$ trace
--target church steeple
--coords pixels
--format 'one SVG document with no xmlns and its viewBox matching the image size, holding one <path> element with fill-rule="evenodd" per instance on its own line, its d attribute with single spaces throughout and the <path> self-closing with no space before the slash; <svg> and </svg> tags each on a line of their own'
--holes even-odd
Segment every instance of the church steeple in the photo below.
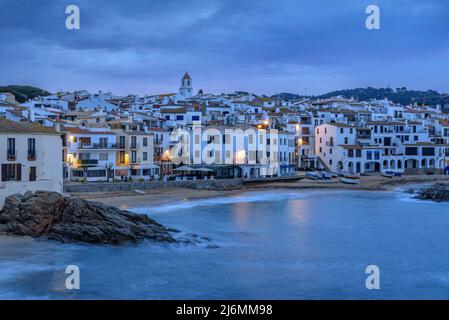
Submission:
<svg viewBox="0 0 449 320">
<path fill-rule="evenodd" d="M 184 76 L 182 77 L 181 82 L 181 86 L 179 90 L 179 94 L 183 96 L 184 98 L 188 98 L 192 96 L 193 94 L 192 80 L 187 72 L 186 72 Z"/>
</svg>

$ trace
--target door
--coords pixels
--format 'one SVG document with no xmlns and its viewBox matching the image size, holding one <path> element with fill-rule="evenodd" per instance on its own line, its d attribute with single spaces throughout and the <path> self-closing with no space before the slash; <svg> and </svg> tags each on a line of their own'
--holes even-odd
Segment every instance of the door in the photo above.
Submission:
<svg viewBox="0 0 449 320">
<path fill-rule="evenodd" d="M 37 176 L 36 171 L 36 167 L 30 167 L 29 177 L 29 181 L 36 181 Z"/>
</svg>

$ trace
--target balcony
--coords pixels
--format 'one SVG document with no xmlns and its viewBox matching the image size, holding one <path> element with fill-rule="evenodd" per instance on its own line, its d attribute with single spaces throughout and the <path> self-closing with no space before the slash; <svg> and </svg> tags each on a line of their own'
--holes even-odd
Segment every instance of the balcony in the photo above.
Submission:
<svg viewBox="0 0 449 320">
<path fill-rule="evenodd" d="M 98 159 L 81 160 L 81 159 L 76 162 L 81 166 L 93 166 L 98 165 Z"/>
<path fill-rule="evenodd" d="M 17 156 L 17 151 L 15 150 L 7 150 L 7 161 L 15 161 Z"/>
<path fill-rule="evenodd" d="M 106 144 L 104 143 L 93 143 L 89 144 L 81 144 L 79 147 L 79 149 L 92 149 L 96 150 L 103 149 L 124 149 L 124 146 L 119 145 L 121 144 L 113 143 Z"/>
<path fill-rule="evenodd" d="M 32 149 L 30 151 L 29 149 L 27 155 L 28 161 L 36 161 L 37 157 L 36 151 Z"/>
</svg>

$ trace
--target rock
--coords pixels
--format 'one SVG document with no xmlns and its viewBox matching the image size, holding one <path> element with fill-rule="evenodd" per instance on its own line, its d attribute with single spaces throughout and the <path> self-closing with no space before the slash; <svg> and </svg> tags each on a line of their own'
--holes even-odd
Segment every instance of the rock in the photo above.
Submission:
<svg viewBox="0 0 449 320">
<path fill-rule="evenodd" d="M 136 214 L 103 204 L 99 202 L 94 202 L 78 198 L 69 198 L 55 192 L 38 191 L 33 194 L 28 193 L 24 195 L 16 194 L 6 197 L 3 209 L 0 213 L 0 232 L 21 236 L 42 237 L 63 242 L 76 242 L 110 244 L 118 245 L 127 242 L 135 243 L 146 239 L 159 242 L 178 242 L 172 236 L 168 229 L 145 215 Z"/>
<path fill-rule="evenodd" d="M 23 196 L 24 197 L 24 201 L 28 200 L 29 199 L 33 196 L 33 192 L 29 190 L 30 191 L 26 191 Z"/>
<path fill-rule="evenodd" d="M 449 185 L 438 183 L 439 184 L 435 184 L 431 187 L 418 191 L 418 195 L 414 197 L 417 199 L 424 200 L 431 200 L 437 202 L 444 202 L 449 201 Z"/>
</svg>

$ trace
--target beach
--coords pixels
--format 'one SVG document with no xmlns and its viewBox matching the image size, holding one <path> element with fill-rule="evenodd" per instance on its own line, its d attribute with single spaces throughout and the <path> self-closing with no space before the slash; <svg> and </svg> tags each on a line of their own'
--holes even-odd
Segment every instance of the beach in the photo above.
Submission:
<svg viewBox="0 0 449 320">
<path fill-rule="evenodd" d="M 360 179 L 360 184 L 352 185 L 341 183 L 339 179 L 325 180 L 310 180 L 306 178 L 300 180 L 284 182 L 266 182 L 255 184 L 248 184 L 238 189 L 230 190 L 202 190 L 186 188 L 164 188 L 153 190 L 139 190 L 139 192 L 115 192 L 107 193 L 103 192 L 93 193 L 79 193 L 70 195 L 102 202 L 108 205 L 124 208 L 124 204 L 128 207 L 138 207 L 148 205 L 156 206 L 172 204 L 181 201 L 204 199 L 234 195 L 246 191 L 286 189 L 294 190 L 309 189 L 361 190 L 370 191 L 388 191 L 400 186 L 417 184 L 440 183 L 449 183 L 449 176 L 439 175 L 412 175 L 390 178 L 377 175 L 375 176 L 362 176 Z"/>
</svg>

